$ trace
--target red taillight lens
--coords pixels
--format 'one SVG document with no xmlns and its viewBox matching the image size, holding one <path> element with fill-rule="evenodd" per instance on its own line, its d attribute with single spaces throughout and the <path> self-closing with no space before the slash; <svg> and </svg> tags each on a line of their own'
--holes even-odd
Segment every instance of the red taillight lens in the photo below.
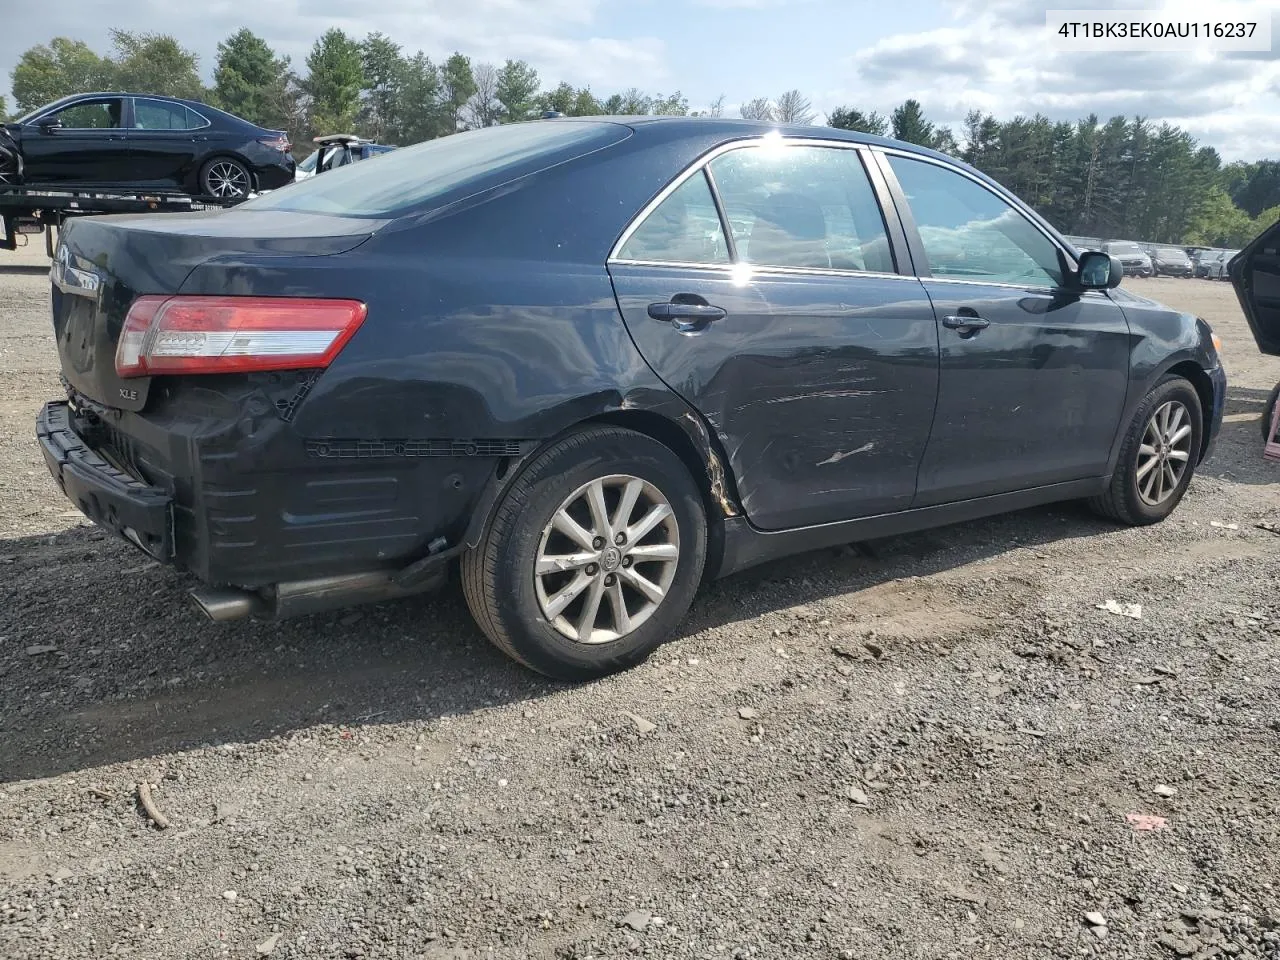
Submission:
<svg viewBox="0 0 1280 960">
<path fill-rule="evenodd" d="M 351 300 L 202 296 L 143 296 L 130 307 L 116 351 L 116 371 L 122 378 L 169 374 L 201 374 L 319 368 L 327 367 L 359 328 L 368 313 L 365 303 Z"/>
<path fill-rule="evenodd" d="M 291 143 L 286 136 L 280 136 L 276 137 L 266 137 L 257 139 L 259 143 L 278 150 L 281 152 L 288 152 L 291 148 Z"/>
</svg>

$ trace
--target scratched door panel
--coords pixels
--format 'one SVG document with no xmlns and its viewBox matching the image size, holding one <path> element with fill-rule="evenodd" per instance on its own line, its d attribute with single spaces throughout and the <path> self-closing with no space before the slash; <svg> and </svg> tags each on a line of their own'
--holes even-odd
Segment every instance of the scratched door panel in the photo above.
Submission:
<svg viewBox="0 0 1280 960">
<path fill-rule="evenodd" d="M 875 275 L 798 273 L 757 268 L 749 272 L 616 263 L 610 267 L 623 316 L 635 342 L 657 373 L 710 421 L 727 453 L 746 515 L 758 528 L 779 529 L 817 524 L 905 509 L 914 497 L 916 475 L 927 441 L 938 389 L 938 335 L 932 307 L 918 279 Z M 689 294 L 725 309 L 726 315 L 697 333 L 682 333 L 648 315 L 648 305 Z"/>
<path fill-rule="evenodd" d="M 937 418 L 920 473 L 917 507 L 1104 475 L 1125 402 L 1131 335 L 1122 311 L 1102 293 L 1067 293 L 930 279 L 925 281 L 940 318 L 968 311 L 989 321 L 990 326 L 966 337 L 941 325 L 941 377 Z"/>
</svg>

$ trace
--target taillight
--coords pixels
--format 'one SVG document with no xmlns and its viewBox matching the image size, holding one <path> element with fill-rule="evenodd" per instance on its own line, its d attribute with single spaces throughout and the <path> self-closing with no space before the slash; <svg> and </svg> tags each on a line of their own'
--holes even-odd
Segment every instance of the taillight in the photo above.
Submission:
<svg viewBox="0 0 1280 960">
<path fill-rule="evenodd" d="M 124 378 L 168 374 L 200 374 L 326 368 L 355 333 L 367 316 L 366 304 L 352 300 L 182 295 L 139 297 L 130 308 L 117 347 L 115 363 L 117 374 Z"/>
<path fill-rule="evenodd" d="M 291 143 L 286 135 L 258 138 L 258 142 L 265 146 L 276 149 L 283 153 L 288 152 L 291 148 Z"/>
</svg>

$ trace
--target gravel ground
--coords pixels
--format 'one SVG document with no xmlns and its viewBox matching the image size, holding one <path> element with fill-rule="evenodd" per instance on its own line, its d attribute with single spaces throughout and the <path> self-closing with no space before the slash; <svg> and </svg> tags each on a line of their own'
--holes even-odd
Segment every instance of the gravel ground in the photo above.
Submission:
<svg viewBox="0 0 1280 960">
<path fill-rule="evenodd" d="M 46 473 L 31 433 L 39 403 L 58 394 L 42 257 L 0 259 L 0 957 L 136 957 L 695 958 L 1134 957 L 1280 957 L 1280 664 L 1279 537 L 1258 525 L 1280 521 L 1280 467 L 1261 460 L 1257 416 L 1280 362 L 1258 355 L 1227 284 L 1170 280 L 1125 283 L 1208 318 L 1223 337 L 1232 385 L 1222 440 L 1176 515 L 1155 529 L 1116 529 L 1071 504 L 780 562 L 715 585 L 699 599 L 685 634 L 631 673 L 577 688 L 548 683 L 510 664 L 483 641 L 455 593 L 279 625 L 203 623 L 186 603 L 187 580 L 99 533 L 63 502 Z M 170 828 L 158 831 L 137 804 L 135 784 L 148 781 Z M 1140 619 L 1099 610 L 1106 601 L 1141 605 Z"/>
</svg>

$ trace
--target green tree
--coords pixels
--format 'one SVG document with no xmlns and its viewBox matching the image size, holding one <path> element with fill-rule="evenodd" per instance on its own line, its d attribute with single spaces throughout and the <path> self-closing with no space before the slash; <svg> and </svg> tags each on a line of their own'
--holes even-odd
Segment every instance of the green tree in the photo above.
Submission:
<svg viewBox="0 0 1280 960">
<path fill-rule="evenodd" d="M 572 111 L 577 94 L 576 89 L 569 83 L 562 81 L 552 90 L 543 92 L 539 98 L 539 110 L 544 111 L 554 111 L 568 116 Z"/>
<path fill-rule="evenodd" d="M 687 116 L 689 112 L 689 106 L 687 98 L 678 90 L 669 95 L 658 94 L 653 97 L 649 106 L 649 112 L 655 115 L 664 116 Z"/>
<path fill-rule="evenodd" d="M 470 59 L 463 54 L 455 52 L 447 60 L 440 71 L 441 105 L 441 132 L 446 135 L 456 132 L 462 128 L 463 110 L 476 92 L 476 84 Z"/>
<path fill-rule="evenodd" d="M 1280 204 L 1280 161 L 1263 160 L 1245 167 L 1243 176 L 1237 177 L 1230 190 L 1233 200 L 1252 217 L 1256 217 L 1265 209 Z M 1233 172 L 1239 169 L 1233 167 Z"/>
<path fill-rule="evenodd" d="M 935 138 L 935 130 L 933 124 L 925 120 L 920 102 L 913 99 L 909 99 L 891 113 L 891 126 L 893 139 L 932 148 Z"/>
<path fill-rule="evenodd" d="M 48 45 L 37 45 L 24 52 L 11 73 L 12 87 L 16 108 L 19 113 L 26 113 L 64 96 L 92 91 L 120 89 L 116 81 L 115 66 L 110 60 L 100 56 L 83 42 L 56 36 Z"/>
<path fill-rule="evenodd" d="M 245 27 L 218 44 L 212 96 L 214 105 L 263 127 L 301 133 L 292 129 L 297 111 L 296 83 L 287 57 L 278 57 L 266 42 Z"/>
<path fill-rule="evenodd" d="M 1228 194 L 1221 186 L 1215 185 L 1208 191 L 1182 239 L 1191 244 L 1235 248 L 1242 247 L 1260 230 L 1255 228 L 1255 222 L 1233 202 Z"/>
<path fill-rule="evenodd" d="M 301 86 L 311 99 L 311 127 L 317 134 L 345 133 L 353 130 L 357 118 L 364 81 L 361 45 L 338 28 L 330 28 L 315 43 L 306 61 L 308 74 Z"/>
<path fill-rule="evenodd" d="M 391 132 L 399 129 L 406 72 L 406 65 L 399 46 L 383 33 L 373 32 L 368 35 L 360 45 L 363 80 L 363 98 L 359 116 L 362 132 L 376 140 L 385 140 Z"/>
<path fill-rule="evenodd" d="M 584 87 L 575 92 L 568 114 L 572 116 L 595 116 L 604 113 L 602 106 L 588 88 Z"/>
<path fill-rule="evenodd" d="M 399 121 L 399 126 L 391 136 L 394 141 L 402 145 L 417 143 L 435 137 L 439 130 L 439 111 L 440 83 L 439 70 L 420 50 L 415 56 L 405 61 Z"/>
<path fill-rule="evenodd" d="M 832 127 L 879 136 L 884 136 L 888 130 L 888 121 L 880 114 L 876 112 L 865 114 L 856 109 L 845 107 L 838 107 L 828 115 L 828 125 Z"/>
<path fill-rule="evenodd" d="M 115 65 L 115 80 L 120 88 L 131 92 L 146 93 L 202 100 L 206 94 L 199 72 L 199 58 L 197 54 L 181 46 L 176 39 L 167 35 L 116 30 L 111 31 L 113 54 L 111 58 Z"/>
<path fill-rule="evenodd" d="M 501 109 L 500 121 L 509 123 L 529 119 L 535 110 L 539 84 L 538 72 L 524 61 L 508 59 L 498 72 L 496 89 L 494 96 Z"/>
</svg>

